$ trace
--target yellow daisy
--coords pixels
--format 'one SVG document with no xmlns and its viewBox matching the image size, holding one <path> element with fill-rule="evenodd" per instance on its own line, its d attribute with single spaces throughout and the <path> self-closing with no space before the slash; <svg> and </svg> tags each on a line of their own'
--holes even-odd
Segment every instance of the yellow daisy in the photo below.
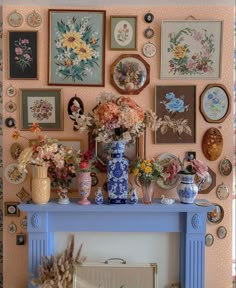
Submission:
<svg viewBox="0 0 236 288">
<path fill-rule="evenodd" d="M 70 48 L 74 49 L 79 46 L 81 41 L 81 37 L 80 33 L 74 31 L 70 31 L 63 35 L 64 37 L 62 41 L 62 44 L 63 46 L 68 48 L 69 50 Z"/>
<path fill-rule="evenodd" d="M 91 59 L 93 50 L 91 47 L 84 42 L 82 42 L 81 41 L 80 46 L 75 49 L 75 53 L 77 53 L 80 59 L 83 60 Z"/>
</svg>

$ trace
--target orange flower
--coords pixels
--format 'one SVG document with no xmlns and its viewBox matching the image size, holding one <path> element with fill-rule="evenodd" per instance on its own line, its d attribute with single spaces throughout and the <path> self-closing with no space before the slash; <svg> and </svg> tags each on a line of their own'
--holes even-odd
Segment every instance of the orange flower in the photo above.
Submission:
<svg viewBox="0 0 236 288">
<path fill-rule="evenodd" d="M 15 130 L 12 135 L 12 136 L 14 140 L 19 140 L 17 139 L 21 136 L 20 135 L 19 131 Z"/>
<path fill-rule="evenodd" d="M 41 129 L 38 123 L 37 122 L 33 122 L 35 123 L 32 123 L 30 130 L 31 132 L 36 133 L 40 132 L 41 130 Z"/>
</svg>

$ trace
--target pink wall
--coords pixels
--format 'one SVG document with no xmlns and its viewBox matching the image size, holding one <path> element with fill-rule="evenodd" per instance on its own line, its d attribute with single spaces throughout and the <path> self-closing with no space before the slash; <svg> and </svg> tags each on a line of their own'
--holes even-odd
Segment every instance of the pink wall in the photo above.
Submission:
<svg viewBox="0 0 236 288">
<path fill-rule="evenodd" d="M 218 168 L 220 160 L 224 157 L 233 159 L 233 143 L 232 112 L 224 122 L 218 125 L 205 122 L 198 109 L 199 105 L 199 96 L 207 84 L 218 83 L 226 85 L 232 97 L 233 91 L 233 28 L 234 14 L 233 7 L 150 7 L 146 9 L 142 7 L 127 7 L 123 8 L 117 7 L 100 7 L 107 11 L 107 21 L 106 58 L 105 87 L 98 88 L 88 87 L 61 87 L 64 100 L 64 132 L 47 132 L 51 137 L 78 138 L 84 138 L 85 148 L 87 144 L 87 135 L 74 132 L 72 128 L 72 122 L 67 115 L 67 104 L 70 98 L 76 93 L 84 102 L 86 111 L 90 110 L 95 104 L 95 98 L 102 91 L 117 93 L 110 83 L 109 72 L 110 65 L 122 52 L 109 50 L 109 21 L 110 15 L 138 15 L 138 51 L 131 52 L 141 54 L 141 48 L 147 41 L 143 35 L 143 30 L 149 26 L 143 19 L 144 14 L 150 10 L 155 16 L 154 23 L 149 25 L 155 30 L 155 35 L 152 40 L 157 46 L 157 54 L 152 58 L 144 59 L 150 64 L 151 70 L 150 84 L 137 96 L 132 96 L 142 107 L 154 109 L 154 86 L 159 85 L 196 85 L 197 89 L 196 95 L 197 101 L 197 140 L 195 144 L 160 145 L 154 145 L 152 132 L 147 132 L 147 157 L 155 156 L 163 152 L 169 152 L 183 158 L 185 151 L 196 151 L 198 159 L 203 160 L 217 175 L 217 187 L 223 181 L 232 192 L 232 175 L 226 177 L 220 176 Z M 190 14 L 201 20 L 215 19 L 224 20 L 222 48 L 222 74 L 221 79 L 213 81 L 205 80 L 160 80 L 160 26 L 162 20 L 185 20 Z M 47 7 L 18 7 L 4 6 L 3 11 L 4 35 L 3 33 L 4 45 L 3 50 L 4 54 L 3 93 L 3 106 L 9 99 L 6 93 L 6 89 L 11 83 L 16 89 L 25 88 L 47 88 L 48 30 Z M 216 197 L 215 188 L 209 195 L 198 195 L 198 198 L 205 198 L 223 206 L 225 213 L 224 218 L 220 225 L 224 225 L 228 231 L 227 237 L 223 240 L 217 239 L 216 232 L 219 225 L 207 225 L 207 233 L 213 233 L 215 241 L 212 247 L 206 247 L 206 288 L 222 288 L 231 287 L 231 196 L 226 200 L 220 200 Z M 8 30 L 38 30 L 39 56 L 39 80 L 8 80 Z M 18 226 L 18 232 L 23 232 L 19 222 L 26 216 L 21 214 L 19 218 L 4 217 L 4 287 L 11 288 L 25 288 L 27 276 L 27 246 L 15 246 L 15 236 L 7 232 L 8 225 L 13 221 Z M 223 135 L 224 141 L 223 153 L 218 160 L 211 162 L 204 158 L 201 148 L 201 142 L 204 132 L 211 127 L 220 128 Z M 34 9 L 43 16 L 43 24 L 37 29 L 31 29 L 24 20 L 22 27 L 14 29 L 8 25 L 7 16 L 14 10 L 20 12 L 24 17 Z M 29 179 L 20 185 L 9 184 L 4 177 L 4 201 L 18 201 L 16 194 L 23 186 L 29 192 Z M 4 137 L 3 144 L 4 154 L 3 163 L 4 167 L 13 162 L 10 155 L 9 147 L 13 140 L 11 136 L 13 130 L 4 126 L 3 131 Z M 13 99 L 17 104 L 18 110 L 11 115 L 15 118 L 19 128 L 19 99 L 18 95 Z M 4 109 L 3 114 L 3 120 L 10 115 Z M 175 191 L 166 192 L 168 196 L 175 196 Z M 27 141 L 21 141 L 22 145 L 27 146 Z M 31 136 L 29 132 L 25 132 L 25 136 Z M 164 191 L 157 191 L 158 196 Z M 66 9 L 70 7 L 60 7 Z"/>
</svg>

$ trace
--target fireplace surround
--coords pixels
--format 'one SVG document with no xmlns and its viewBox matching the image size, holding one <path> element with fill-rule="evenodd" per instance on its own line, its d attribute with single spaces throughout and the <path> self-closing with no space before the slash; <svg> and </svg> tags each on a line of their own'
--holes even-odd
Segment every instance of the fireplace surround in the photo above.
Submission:
<svg viewBox="0 0 236 288">
<path fill-rule="evenodd" d="M 77 200 L 73 199 L 69 205 L 59 205 L 56 201 L 52 201 L 45 205 L 27 204 L 20 204 L 19 209 L 27 213 L 28 225 L 28 267 L 29 275 L 36 275 L 42 256 L 50 255 L 54 253 L 54 233 L 57 232 L 176 232 L 180 233 L 180 248 L 179 276 L 181 288 L 205 288 L 205 243 L 206 221 L 206 213 L 212 210 L 212 206 L 198 206 L 194 204 L 182 204 L 177 202 L 172 205 L 162 205 L 158 199 L 152 205 L 145 205 L 140 203 L 136 205 L 131 205 L 127 204 L 123 205 L 98 205 L 94 204 L 86 206 L 77 205 Z M 30 283 L 30 277 L 27 285 L 30 288 L 34 287 Z"/>
</svg>

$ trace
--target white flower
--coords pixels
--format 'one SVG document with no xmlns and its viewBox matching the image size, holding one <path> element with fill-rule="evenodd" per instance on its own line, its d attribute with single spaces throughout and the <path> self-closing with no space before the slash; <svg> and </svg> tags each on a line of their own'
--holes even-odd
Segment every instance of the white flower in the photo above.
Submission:
<svg viewBox="0 0 236 288">
<path fill-rule="evenodd" d="M 95 58 L 98 58 L 100 56 L 98 51 L 94 50 L 92 54 Z"/>
<path fill-rule="evenodd" d="M 66 50 L 64 54 L 66 55 L 64 56 L 69 58 L 70 57 L 70 53 L 67 49 L 67 52 Z"/>
<path fill-rule="evenodd" d="M 61 45 L 61 41 L 57 41 L 55 45 L 58 49 L 59 48 L 63 45 Z"/>
<path fill-rule="evenodd" d="M 57 57 L 58 62 L 59 61 L 63 61 L 64 59 L 63 54 L 58 54 Z"/>
<path fill-rule="evenodd" d="M 78 57 L 74 59 L 73 62 L 74 65 L 78 65 L 80 63 L 81 59 Z"/>
</svg>

